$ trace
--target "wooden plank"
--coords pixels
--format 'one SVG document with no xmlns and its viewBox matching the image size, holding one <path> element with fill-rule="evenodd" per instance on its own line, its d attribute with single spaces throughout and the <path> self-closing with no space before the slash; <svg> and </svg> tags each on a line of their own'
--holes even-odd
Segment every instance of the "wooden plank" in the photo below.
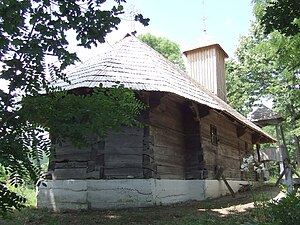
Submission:
<svg viewBox="0 0 300 225">
<path fill-rule="evenodd" d="M 108 162 L 109 163 L 120 162 L 120 163 L 124 162 L 131 163 L 129 162 L 136 163 L 142 163 L 142 154 L 109 154 L 108 153 L 104 155 L 105 160 L 105 164 L 106 166 Z"/>
<path fill-rule="evenodd" d="M 185 172 L 184 167 L 174 166 L 159 165 L 158 163 L 157 167 L 157 171 L 158 175 L 162 178 L 164 177 L 165 178 L 169 176 L 170 178 L 175 176 L 180 179 L 184 179 L 185 177 Z"/>
<path fill-rule="evenodd" d="M 167 138 L 169 142 L 182 143 L 183 146 L 184 144 L 184 140 L 185 136 L 183 131 L 179 131 L 171 129 L 167 127 L 158 127 L 152 126 L 151 129 L 151 133 L 154 137 L 155 144 L 162 142 Z"/>
<path fill-rule="evenodd" d="M 224 175 L 220 176 L 222 177 L 222 179 L 224 182 L 226 186 L 230 192 L 233 198 L 234 196 L 235 198 L 235 194 L 233 190 L 227 181 Z"/>
<path fill-rule="evenodd" d="M 170 173 L 171 174 L 163 174 L 158 177 L 161 179 L 167 179 L 182 180 L 186 178 L 184 176 Z"/>
<path fill-rule="evenodd" d="M 165 107 L 170 109 L 165 109 L 161 112 L 162 111 L 155 110 L 150 113 L 150 125 L 155 126 L 160 126 L 167 127 L 171 129 L 179 131 L 183 131 L 182 114 L 178 109 L 174 108 L 170 108 L 166 106 Z"/>
<path fill-rule="evenodd" d="M 103 167 L 108 168 L 125 168 L 138 167 L 142 167 L 142 161 L 138 162 L 130 162 L 122 161 L 124 162 L 116 161 L 113 161 L 109 162 L 105 162 L 105 166 Z"/>
<path fill-rule="evenodd" d="M 57 162 L 55 165 L 55 169 L 60 169 L 75 168 L 87 168 L 87 164 L 89 163 L 86 162 L 71 161 L 67 162 Z"/>
<path fill-rule="evenodd" d="M 119 131 L 112 131 L 108 133 L 108 136 L 116 136 L 121 135 L 119 136 L 128 135 L 142 135 L 143 133 L 143 128 L 141 127 L 128 127 L 122 126 Z"/>
<path fill-rule="evenodd" d="M 112 148 L 117 149 L 121 147 L 133 147 L 137 148 L 138 147 L 142 148 L 143 146 L 143 137 L 140 135 L 117 135 L 113 136 L 108 136 L 106 139 L 106 143 L 105 150 L 110 149 Z"/>
<path fill-rule="evenodd" d="M 86 179 L 102 179 L 102 177 L 100 175 L 100 171 L 90 171 L 92 172 L 87 172 L 86 177 Z"/>
<path fill-rule="evenodd" d="M 216 169 L 216 173 L 215 178 L 219 180 L 220 180 L 221 177 L 224 182 L 226 186 L 230 192 L 233 198 L 234 196 L 235 198 L 235 194 L 233 190 L 227 181 L 223 173 L 224 173 L 224 168 L 218 165 Z"/>
<path fill-rule="evenodd" d="M 74 146 L 69 143 L 66 143 L 61 146 L 57 146 L 55 147 L 55 151 L 56 155 L 72 154 L 77 153 L 89 153 L 91 151 L 91 147 L 90 146 L 86 147 L 79 148 Z"/>
<path fill-rule="evenodd" d="M 55 169 L 53 173 L 53 180 L 59 180 L 76 179 L 86 179 L 87 175 L 87 168 L 69 168 L 67 169 Z"/>
<path fill-rule="evenodd" d="M 204 179 L 208 178 L 208 171 L 206 170 L 195 170 L 191 171 L 187 171 L 186 174 L 186 179 Z"/>
<path fill-rule="evenodd" d="M 105 154 L 118 154 L 122 155 L 126 154 L 131 155 L 135 155 L 142 154 L 143 152 L 143 148 L 141 147 L 129 147 L 115 146 L 111 146 L 106 148 Z"/>
<path fill-rule="evenodd" d="M 109 179 L 118 178 L 143 178 L 143 169 L 142 167 L 139 167 L 135 168 L 121 168 L 123 169 L 117 168 L 104 168 L 104 170 L 105 178 Z"/>
<path fill-rule="evenodd" d="M 86 161 L 90 160 L 90 153 L 71 153 L 73 154 L 69 153 L 71 154 L 64 154 L 56 155 L 55 160 L 56 162 L 71 161 Z"/>
<path fill-rule="evenodd" d="M 184 155 L 177 155 L 179 156 L 173 155 L 157 154 L 155 156 L 155 161 L 158 163 L 168 165 L 177 165 L 181 166 L 185 165 L 186 162 L 185 157 Z"/>
</svg>

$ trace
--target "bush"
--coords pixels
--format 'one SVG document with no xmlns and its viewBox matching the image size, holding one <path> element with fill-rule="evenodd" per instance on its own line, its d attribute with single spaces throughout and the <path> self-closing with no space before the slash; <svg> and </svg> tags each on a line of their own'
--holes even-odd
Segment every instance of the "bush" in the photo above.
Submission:
<svg viewBox="0 0 300 225">
<path fill-rule="evenodd" d="M 4 185 L 0 183 L 0 216 L 6 216 L 8 212 L 12 212 L 13 208 L 18 209 L 20 209 L 24 207 L 25 206 L 24 204 L 26 201 L 26 199 L 19 195 L 15 192 L 10 190 Z"/>
<path fill-rule="evenodd" d="M 274 200 L 266 205 L 266 209 L 270 220 L 270 224 L 283 225 L 294 225 L 300 222 L 300 197 L 298 193 L 297 195 L 297 191 L 295 191 L 291 193 L 287 193 L 287 196 L 278 200 Z"/>
</svg>

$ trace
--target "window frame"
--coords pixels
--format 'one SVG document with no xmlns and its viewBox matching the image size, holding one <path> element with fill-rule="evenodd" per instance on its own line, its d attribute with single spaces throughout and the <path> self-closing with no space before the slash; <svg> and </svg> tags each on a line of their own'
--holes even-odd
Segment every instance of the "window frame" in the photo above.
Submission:
<svg viewBox="0 0 300 225">
<path fill-rule="evenodd" d="M 211 144 L 215 145 L 216 147 L 218 144 L 218 131 L 216 126 L 212 124 L 211 123 L 210 128 Z"/>
</svg>

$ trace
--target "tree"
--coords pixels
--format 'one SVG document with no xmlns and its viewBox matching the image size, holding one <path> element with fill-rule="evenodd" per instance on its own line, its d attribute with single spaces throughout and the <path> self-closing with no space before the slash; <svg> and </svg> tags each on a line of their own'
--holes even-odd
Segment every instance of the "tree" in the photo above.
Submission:
<svg viewBox="0 0 300 225">
<path fill-rule="evenodd" d="M 246 37 L 241 38 L 239 47 L 236 53 L 237 60 L 230 63 L 228 71 L 229 95 L 229 103 L 233 106 L 237 105 L 243 109 L 243 104 L 240 100 L 241 94 L 247 103 L 253 103 L 258 100 L 264 98 L 272 99 L 274 103 L 272 108 L 285 118 L 284 127 L 286 135 L 286 142 L 289 147 L 290 152 L 298 152 L 297 155 L 299 158 L 299 144 L 300 110 L 299 105 L 300 93 L 298 88 L 300 83 L 299 70 L 300 65 L 297 59 L 300 53 L 298 46 L 300 45 L 300 39 L 298 35 L 288 36 L 277 31 L 268 34 L 260 19 L 261 14 L 264 10 L 266 5 L 261 5 L 256 7 L 257 19 L 249 33 Z M 240 96 L 237 97 L 236 90 L 239 90 Z M 291 156 L 295 157 L 295 153 Z"/>
<path fill-rule="evenodd" d="M 227 78 L 226 77 L 227 89 L 227 99 L 229 104 L 246 116 L 251 111 L 253 104 L 263 98 L 271 98 L 268 94 L 273 81 L 272 79 L 274 71 L 274 58 L 268 55 L 268 46 L 262 44 L 266 36 L 263 31 L 259 23 L 253 23 L 251 26 L 249 35 L 241 37 L 239 45 L 235 53 L 236 59 L 230 60 L 226 62 Z"/>
<path fill-rule="evenodd" d="M 254 10 L 257 20 L 263 28 L 266 35 L 273 35 L 277 33 L 275 32 L 282 34 L 281 40 L 285 40 L 277 42 L 278 46 L 278 52 L 277 52 L 281 59 L 281 63 L 287 66 L 292 70 L 296 70 L 300 65 L 299 60 L 300 53 L 299 49 L 300 37 L 300 6 L 297 1 L 293 0 L 279 0 L 275 1 L 269 0 L 255 0 Z M 286 40 L 290 43 L 285 44 Z"/>
<path fill-rule="evenodd" d="M 185 67 L 180 48 L 180 46 L 174 42 L 171 41 L 166 38 L 161 37 L 157 37 L 149 33 L 143 35 L 139 35 L 138 38 L 139 39 L 148 45 L 161 54 L 167 59 L 177 65 L 182 69 L 185 70 Z"/>
<path fill-rule="evenodd" d="M 297 35 L 300 31 L 300 26 L 299 28 L 300 22 L 300 6 L 298 1 L 294 0 L 278 0 L 274 1 L 268 0 L 261 0 L 256 2 L 256 8 L 259 9 L 256 14 L 259 19 L 261 19 L 261 23 L 264 25 L 266 34 L 269 34 L 274 31 L 278 31 L 282 34 L 289 36 Z"/>
<path fill-rule="evenodd" d="M 62 92 L 51 94 L 55 90 L 49 86 L 48 75 L 53 79 L 66 79 L 63 70 L 69 65 L 79 60 L 76 53 L 67 51 L 68 43 L 66 32 L 70 30 L 74 30 L 79 45 L 88 48 L 104 42 L 106 35 L 116 29 L 120 22 L 120 16 L 123 12 L 123 4 L 126 0 L 116 0 L 108 10 L 103 9 L 105 0 L 22 0 L 2 0 L 0 4 L 0 55 L 1 65 L 0 78 L 8 83 L 8 90 L 2 86 L 0 90 L 0 165 L 4 167 L 5 171 L 9 176 L 8 180 L 1 180 L 0 187 L 0 213 L 4 213 L 9 209 L 22 207 L 23 198 L 17 195 L 7 187 L 8 183 L 16 185 L 27 180 L 37 181 L 40 169 L 39 165 L 32 163 L 44 153 L 50 154 L 50 140 L 43 134 L 49 123 L 42 123 L 32 118 L 41 106 L 36 97 L 41 89 L 44 89 L 49 97 L 43 102 L 42 107 L 48 110 L 51 105 L 74 98 L 74 95 Z M 123 87 L 116 87 L 109 95 L 114 95 L 116 102 L 124 91 Z M 147 25 L 149 21 L 140 14 L 135 16 L 135 20 Z M 45 60 L 47 56 L 55 57 L 58 63 L 48 65 Z M 138 110 L 140 105 L 133 98 L 129 98 L 133 106 L 134 110 Z M 79 96 L 82 105 L 91 98 Z M 100 86 L 94 96 L 104 95 Z M 127 94 L 132 96 L 131 90 L 125 90 Z M 120 102 L 131 103 L 121 98 Z M 125 116 L 132 117 L 130 113 Z M 72 119 L 76 119 L 74 114 Z"/>
<path fill-rule="evenodd" d="M 299 103 L 299 82 L 299 73 L 300 65 L 299 60 L 300 52 L 299 48 L 300 42 L 300 7 L 297 1 L 291 0 L 280 0 L 274 1 L 266 0 L 262 0 L 255 3 L 259 6 L 256 14 L 258 19 L 264 28 L 265 33 L 269 35 L 270 40 L 277 48 L 278 64 L 285 69 L 281 74 L 285 74 L 286 79 L 283 81 L 288 83 L 286 85 L 288 90 L 284 93 L 282 93 L 283 98 L 282 99 L 285 103 L 288 98 L 288 104 L 280 109 L 288 114 L 287 118 L 290 123 L 293 137 L 296 148 L 298 165 L 300 165 L 300 151 L 299 138 L 300 134 L 299 121 L 300 116 Z"/>
</svg>

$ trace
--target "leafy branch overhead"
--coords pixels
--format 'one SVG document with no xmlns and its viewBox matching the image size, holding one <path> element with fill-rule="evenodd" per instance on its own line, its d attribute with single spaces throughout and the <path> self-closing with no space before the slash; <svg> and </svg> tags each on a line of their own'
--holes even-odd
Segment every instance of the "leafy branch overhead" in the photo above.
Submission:
<svg viewBox="0 0 300 225">
<path fill-rule="evenodd" d="M 10 176 L 0 184 L 0 209 L 4 212 L 14 206 L 18 208 L 22 203 L 21 198 L 11 198 L 12 202 L 2 202 L 8 200 L 2 195 L 14 196 L 9 187 L 11 183 L 17 185 L 25 180 L 37 181 L 40 169 L 41 171 L 40 158 L 45 154 L 50 154 L 51 146 L 50 140 L 45 134 L 45 130 L 55 129 L 54 124 L 65 120 L 61 129 L 72 131 L 66 134 L 74 139 L 79 129 L 73 124 L 67 129 L 67 123 L 81 119 L 79 114 L 87 115 L 83 108 L 93 110 L 99 110 L 95 112 L 90 112 L 94 117 L 89 124 L 98 134 L 105 134 L 104 130 L 100 132 L 100 127 L 110 128 L 106 126 L 101 126 L 100 123 L 106 123 L 108 116 L 114 119 L 111 127 L 116 127 L 118 123 L 135 123 L 133 118 L 140 105 L 135 99 L 131 91 L 120 86 L 104 94 L 101 88 L 94 90 L 94 94 L 90 96 L 76 96 L 62 92 L 52 93 L 49 84 L 49 77 L 53 80 L 62 79 L 66 81 L 65 75 L 62 71 L 68 66 L 80 60 L 75 53 L 68 50 L 69 42 L 67 36 L 68 31 L 74 31 L 78 45 L 89 48 L 105 41 L 106 35 L 116 29 L 121 21 L 120 17 L 124 12 L 123 4 L 127 2 L 123 0 L 107 1 L 101 0 L 4 0 L 0 2 L 0 55 L 1 67 L 0 74 L 1 84 L 6 83 L 0 87 L 0 164 Z M 135 20 L 147 25 L 149 21 L 140 14 L 135 16 Z M 42 124 L 36 123 L 39 116 L 45 119 L 50 123 Z M 48 97 L 38 97 L 41 89 L 46 90 Z M 47 57 L 52 57 L 56 64 L 47 64 Z M 63 132 L 57 131 L 58 135 L 63 139 Z M 103 104 L 102 108 L 96 108 L 96 104 Z M 86 132 L 88 128 L 81 124 Z M 121 98 L 122 93 L 127 99 Z M 117 102 L 114 106 L 110 101 Z M 99 125 L 98 129 L 92 126 Z"/>
<path fill-rule="evenodd" d="M 261 23 L 264 24 L 266 33 L 268 34 L 274 31 L 278 31 L 283 34 L 289 36 L 294 36 L 300 33 L 300 28 L 300 5 L 298 1 L 292 0 L 278 0 L 274 1 L 266 0 L 263 1 L 265 6 L 263 11 L 260 15 L 261 19 Z"/>
<path fill-rule="evenodd" d="M 62 92 L 56 92 L 46 96 L 29 97 L 24 99 L 23 104 L 22 112 L 24 112 L 30 122 L 42 125 L 46 130 L 51 131 L 52 141 L 55 143 L 61 143 L 67 139 L 79 147 L 83 145 L 87 144 L 87 139 L 93 135 L 101 137 L 105 137 L 108 131 L 113 130 L 118 130 L 121 126 L 142 126 L 137 119 L 140 112 L 144 108 L 143 103 L 137 100 L 133 91 L 126 88 L 122 85 L 116 85 L 109 89 L 100 86 L 90 89 L 88 94 L 80 95 L 74 93 Z"/>
</svg>

